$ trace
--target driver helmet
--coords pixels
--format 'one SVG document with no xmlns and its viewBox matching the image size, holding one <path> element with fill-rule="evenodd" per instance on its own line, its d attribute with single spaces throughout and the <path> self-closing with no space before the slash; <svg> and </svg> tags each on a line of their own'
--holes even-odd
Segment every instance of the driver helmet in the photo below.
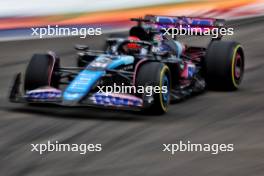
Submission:
<svg viewBox="0 0 264 176">
<path fill-rule="evenodd" d="M 128 42 L 127 47 L 128 49 L 132 49 L 136 50 L 141 48 L 142 47 L 138 44 L 133 42 L 129 43 Z M 140 41 L 140 39 L 138 37 L 134 36 L 130 36 L 129 35 L 128 40 L 135 41 Z"/>
<path fill-rule="evenodd" d="M 142 46 L 134 42 L 139 41 L 141 40 L 137 37 L 133 36 L 129 36 L 127 39 L 131 41 L 131 42 L 128 43 L 123 46 L 123 51 L 127 54 L 139 53 L 138 54 L 141 52 Z"/>
</svg>

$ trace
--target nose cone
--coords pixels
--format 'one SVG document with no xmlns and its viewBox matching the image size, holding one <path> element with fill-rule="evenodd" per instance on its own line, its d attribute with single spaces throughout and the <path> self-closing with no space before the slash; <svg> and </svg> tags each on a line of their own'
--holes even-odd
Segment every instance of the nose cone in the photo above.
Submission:
<svg viewBox="0 0 264 176">
<path fill-rule="evenodd" d="M 63 94 L 63 101 L 65 102 L 69 101 L 74 102 L 72 101 L 76 102 L 82 99 L 83 96 L 87 95 L 95 83 L 104 75 L 104 71 L 97 71 L 87 70 L 83 70 L 68 86 L 65 90 Z"/>
</svg>

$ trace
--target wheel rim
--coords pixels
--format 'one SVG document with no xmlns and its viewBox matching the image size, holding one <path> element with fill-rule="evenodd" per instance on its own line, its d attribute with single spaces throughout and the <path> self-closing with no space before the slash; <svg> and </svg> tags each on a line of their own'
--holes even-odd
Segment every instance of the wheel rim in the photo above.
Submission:
<svg viewBox="0 0 264 176">
<path fill-rule="evenodd" d="M 239 82 L 240 81 L 243 74 L 243 64 L 242 55 L 241 57 L 240 53 L 237 52 L 235 58 L 234 71 L 233 75 L 234 73 L 235 80 Z"/>
<path fill-rule="evenodd" d="M 164 75 L 162 82 L 162 87 L 164 87 L 165 86 L 167 90 L 167 92 L 166 93 L 162 93 L 162 100 L 165 105 L 167 105 L 167 104 L 169 100 L 169 94 L 170 94 L 169 90 L 170 92 L 169 87 L 170 87 L 169 84 L 170 86 L 169 80 L 167 75 Z"/>
</svg>

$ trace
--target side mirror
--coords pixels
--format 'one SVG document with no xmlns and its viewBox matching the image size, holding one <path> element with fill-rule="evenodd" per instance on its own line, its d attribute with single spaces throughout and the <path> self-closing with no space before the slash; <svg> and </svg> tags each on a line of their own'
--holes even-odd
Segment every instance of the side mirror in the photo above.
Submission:
<svg viewBox="0 0 264 176">
<path fill-rule="evenodd" d="M 85 51 L 89 49 L 90 48 L 86 45 L 75 45 L 75 49 L 81 51 Z"/>
</svg>

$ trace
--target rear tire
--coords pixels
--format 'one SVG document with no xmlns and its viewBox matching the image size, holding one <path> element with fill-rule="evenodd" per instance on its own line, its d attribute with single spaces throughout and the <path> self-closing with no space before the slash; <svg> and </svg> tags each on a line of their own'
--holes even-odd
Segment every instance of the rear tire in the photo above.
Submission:
<svg viewBox="0 0 264 176">
<path fill-rule="evenodd" d="M 243 77 L 245 61 L 244 60 L 244 53 L 242 48 L 240 44 L 236 42 L 230 41 L 214 41 L 210 43 L 207 51 L 205 59 L 205 76 L 208 87 L 213 89 L 228 90 L 234 90 L 238 89 Z"/>
<path fill-rule="evenodd" d="M 166 112 L 167 112 L 169 103 L 170 101 L 170 95 L 171 81 L 170 72 L 169 68 L 165 64 L 157 62 L 150 62 L 143 64 L 139 69 L 136 75 L 136 86 L 142 86 L 147 87 L 145 86 L 150 86 L 154 87 L 157 86 L 160 88 L 160 92 L 156 93 L 152 92 L 153 98 L 153 102 L 150 106 L 146 107 L 145 112 L 153 114 L 162 114 Z M 162 86 L 167 86 L 167 93 L 162 93 Z M 145 95 L 140 95 L 143 96 Z"/>
<path fill-rule="evenodd" d="M 36 89 L 40 87 L 47 86 L 59 87 L 58 86 L 58 76 L 54 75 L 54 71 L 55 67 L 59 67 L 59 60 L 54 58 L 48 54 L 34 54 L 29 63 L 26 70 L 24 84 L 24 90 L 27 91 Z"/>
</svg>

